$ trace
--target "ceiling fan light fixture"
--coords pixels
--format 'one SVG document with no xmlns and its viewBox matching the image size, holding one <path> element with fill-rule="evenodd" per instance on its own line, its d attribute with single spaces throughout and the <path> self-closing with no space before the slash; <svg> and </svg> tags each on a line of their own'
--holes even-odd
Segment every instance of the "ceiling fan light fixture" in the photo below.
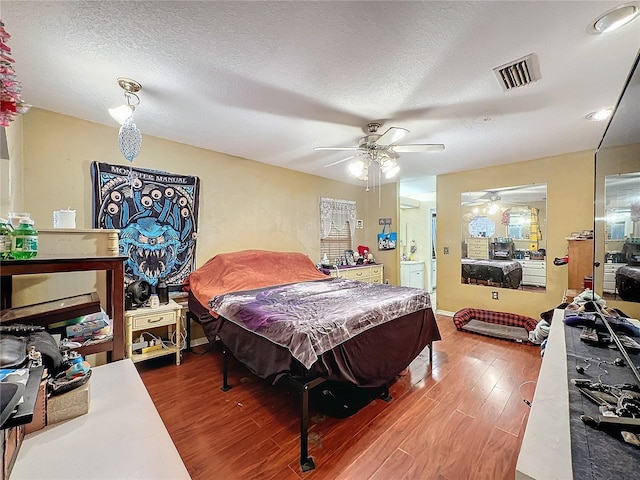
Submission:
<svg viewBox="0 0 640 480">
<path fill-rule="evenodd" d="M 397 175 L 400 169 L 398 163 L 393 159 L 388 157 L 384 157 L 379 163 L 381 171 L 382 171 L 387 179 L 392 178 Z"/>
<path fill-rule="evenodd" d="M 351 162 L 348 166 L 348 170 L 351 175 L 358 178 L 362 175 L 364 171 L 365 165 L 364 161 L 360 160 L 358 160 Z"/>
<path fill-rule="evenodd" d="M 596 35 L 611 32 L 631 22 L 640 16 L 640 2 L 629 2 L 609 10 L 604 13 L 591 22 L 587 28 L 588 33 Z"/>
<path fill-rule="evenodd" d="M 394 178 L 399 172 L 400 169 L 398 165 L 395 165 L 395 166 L 391 168 L 384 172 L 385 174 L 385 178 L 388 179 Z"/>
<path fill-rule="evenodd" d="M 345 151 L 359 151 L 356 155 L 358 159 L 350 162 L 347 167 L 351 176 L 367 182 L 367 191 L 369 191 L 369 167 L 374 164 L 374 178 L 380 188 L 382 178 L 390 179 L 396 176 L 400 170 L 397 160 L 400 152 L 423 152 L 444 150 L 444 144 L 420 144 L 398 145 L 399 140 L 410 132 L 406 128 L 391 126 L 382 134 L 377 133 L 382 124 L 375 122 L 370 122 L 366 126 L 364 131 L 369 134 L 359 139 L 357 147 L 314 147 L 314 150 Z M 332 166 L 352 160 L 355 156 L 351 156 L 328 164 L 324 167 Z"/>
</svg>

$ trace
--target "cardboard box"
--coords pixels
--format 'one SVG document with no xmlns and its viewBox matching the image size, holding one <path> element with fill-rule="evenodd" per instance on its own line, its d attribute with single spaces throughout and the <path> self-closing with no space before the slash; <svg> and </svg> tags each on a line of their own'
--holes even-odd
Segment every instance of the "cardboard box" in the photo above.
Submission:
<svg viewBox="0 0 640 480">
<path fill-rule="evenodd" d="M 89 409 L 90 393 L 90 381 L 81 386 L 63 394 L 57 395 L 53 395 L 47 399 L 47 425 L 51 425 L 56 423 L 88 413 Z"/>
<path fill-rule="evenodd" d="M 25 435 L 39 430 L 46 426 L 46 387 L 47 383 L 45 379 L 40 383 L 32 421 L 25 425 Z"/>
<path fill-rule="evenodd" d="M 1 430 L 2 439 L 2 468 L 0 477 L 4 480 L 8 479 L 9 477 L 24 437 L 24 425 L 19 425 L 17 426 Z"/>
</svg>

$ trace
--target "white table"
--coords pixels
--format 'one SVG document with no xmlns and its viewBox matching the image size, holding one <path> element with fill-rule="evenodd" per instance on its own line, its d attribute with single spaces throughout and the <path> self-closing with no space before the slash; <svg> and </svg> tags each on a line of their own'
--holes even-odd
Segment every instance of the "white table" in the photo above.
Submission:
<svg viewBox="0 0 640 480">
<path fill-rule="evenodd" d="M 94 368 L 90 382 L 90 406 L 87 414 L 50 426 L 26 436 L 21 447 L 10 477 L 11 480 L 30 479 L 62 479 L 66 480 L 107 479 L 190 479 L 189 475 L 132 361 L 127 359 Z"/>
<path fill-rule="evenodd" d="M 556 309 L 553 316 L 550 332 L 529 416 L 516 467 L 516 480 L 532 479 L 543 480 L 573 480 L 570 430 L 567 367 L 564 327 L 564 310 Z"/>
</svg>

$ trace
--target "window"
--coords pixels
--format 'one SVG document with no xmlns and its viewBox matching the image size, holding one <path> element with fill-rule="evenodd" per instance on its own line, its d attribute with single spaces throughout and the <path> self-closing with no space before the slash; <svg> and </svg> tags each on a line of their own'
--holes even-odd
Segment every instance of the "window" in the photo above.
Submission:
<svg viewBox="0 0 640 480">
<path fill-rule="evenodd" d="M 507 231 L 508 233 L 508 237 L 518 240 L 529 240 L 531 221 L 531 214 L 528 212 L 519 212 L 517 213 L 511 213 L 509 217 L 509 222 Z"/>
<path fill-rule="evenodd" d="M 356 205 L 354 201 L 332 199 L 328 198 L 320 198 L 320 247 L 321 259 L 326 255 L 330 262 L 334 262 L 344 255 L 344 250 L 352 250 L 356 219 Z"/>
<path fill-rule="evenodd" d="M 350 228 L 345 228 L 341 231 L 340 231 L 332 225 L 329 235 L 321 240 L 321 259 L 326 254 L 330 262 L 335 262 L 336 260 L 344 255 L 344 250 L 352 250 L 352 240 Z M 349 222 L 347 222 L 348 227 Z"/>
<path fill-rule="evenodd" d="M 612 222 L 608 224 L 609 234 L 609 239 L 614 240 L 620 240 L 625 238 L 625 222 L 623 221 L 621 222 Z"/>
<path fill-rule="evenodd" d="M 524 239 L 523 228 L 522 224 L 510 224 L 508 227 L 508 237 L 515 239 Z"/>
</svg>

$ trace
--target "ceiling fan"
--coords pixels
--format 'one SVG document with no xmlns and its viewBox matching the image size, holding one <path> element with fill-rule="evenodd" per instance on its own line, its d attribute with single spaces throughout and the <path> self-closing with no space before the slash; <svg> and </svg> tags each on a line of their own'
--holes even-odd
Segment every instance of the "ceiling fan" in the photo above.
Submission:
<svg viewBox="0 0 640 480">
<path fill-rule="evenodd" d="M 314 150 L 319 151 L 356 151 L 357 153 L 351 156 L 325 165 L 327 167 L 336 165 L 362 155 L 368 156 L 373 161 L 379 164 L 386 159 L 397 159 L 399 153 L 417 152 L 440 151 L 444 149 L 444 144 L 408 144 L 400 145 L 396 143 L 409 133 L 409 130 L 399 127 L 390 127 L 382 134 L 377 133 L 382 124 L 375 122 L 371 122 L 366 125 L 365 130 L 368 134 L 359 140 L 358 146 L 344 147 L 315 147 Z"/>
<path fill-rule="evenodd" d="M 525 187 L 521 186 L 516 186 L 512 187 L 506 187 L 493 190 L 470 192 L 466 192 L 462 194 L 462 206 L 475 206 L 497 204 L 508 206 L 509 205 L 523 205 L 527 203 L 527 200 L 518 192 L 522 192 Z"/>
</svg>

